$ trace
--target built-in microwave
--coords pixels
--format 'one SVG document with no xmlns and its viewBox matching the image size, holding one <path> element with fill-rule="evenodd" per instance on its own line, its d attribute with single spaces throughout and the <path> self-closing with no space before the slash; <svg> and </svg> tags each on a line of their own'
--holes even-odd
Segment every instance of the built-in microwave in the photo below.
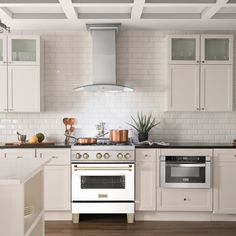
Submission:
<svg viewBox="0 0 236 236">
<path fill-rule="evenodd" d="M 160 156 L 160 183 L 161 187 L 168 188 L 211 188 L 211 156 Z"/>
</svg>

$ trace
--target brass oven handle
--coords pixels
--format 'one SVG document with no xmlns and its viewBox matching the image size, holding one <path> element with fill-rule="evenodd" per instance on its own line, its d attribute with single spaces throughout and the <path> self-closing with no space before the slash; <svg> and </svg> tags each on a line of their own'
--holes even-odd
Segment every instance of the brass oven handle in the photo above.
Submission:
<svg viewBox="0 0 236 236">
<path fill-rule="evenodd" d="M 117 167 L 118 168 L 112 167 L 114 168 L 110 167 L 76 167 L 75 166 L 74 171 L 81 170 L 123 170 L 132 171 L 132 168 L 127 168 L 129 167 L 125 168 L 121 168 Z"/>
</svg>

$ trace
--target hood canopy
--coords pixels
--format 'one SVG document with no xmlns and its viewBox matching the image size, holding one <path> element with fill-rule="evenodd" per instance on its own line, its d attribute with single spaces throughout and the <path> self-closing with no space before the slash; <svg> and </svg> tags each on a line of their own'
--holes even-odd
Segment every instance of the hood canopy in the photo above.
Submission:
<svg viewBox="0 0 236 236">
<path fill-rule="evenodd" d="M 116 32 L 119 31 L 121 24 L 88 24 L 87 29 L 91 32 L 92 38 L 92 84 L 87 85 L 78 87 L 73 90 L 78 91 L 103 92 L 129 92 L 133 91 L 133 89 L 125 86 L 116 84 Z"/>
</svg>

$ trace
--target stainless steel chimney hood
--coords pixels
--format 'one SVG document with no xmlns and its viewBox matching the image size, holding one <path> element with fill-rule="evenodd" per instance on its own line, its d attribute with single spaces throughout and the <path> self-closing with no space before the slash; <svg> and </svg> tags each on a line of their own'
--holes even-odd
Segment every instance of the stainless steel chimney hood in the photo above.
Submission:
<svg viewBox="0 0 236 236">
<path fill-rule="evenodd" d="M 125 86 L 116 84 L 116 32 L 119 31 L 121 24 L 87 24 L 87 29 L 91 32 L 92 38 L 92 84 L 87 85 L 83 86 L 77 87 L 73 90 L 78 91 L 104 92 L 132 92 L 133 89 Z"/>
</svg>

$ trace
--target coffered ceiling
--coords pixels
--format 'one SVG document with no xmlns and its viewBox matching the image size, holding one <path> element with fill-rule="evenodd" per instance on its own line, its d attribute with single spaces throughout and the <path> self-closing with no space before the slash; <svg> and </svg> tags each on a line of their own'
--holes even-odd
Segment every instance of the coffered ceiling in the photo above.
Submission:
<svg viewBox="0 0 236 236">
<path fill-rule="evenodd" d="M 219 29 L 236 29 L 236 0 L 0 0 L 0 17 L 3 22 L 8 24 L 13 29 L 38 29 L 42 30 L 51 29 L 60 30 L 84 28 L 86 23 L 102 23 L 121 22 L 123 27 L 130 28 L 168 29 L 211 29 L 215 30 Z"/>
</svg>

